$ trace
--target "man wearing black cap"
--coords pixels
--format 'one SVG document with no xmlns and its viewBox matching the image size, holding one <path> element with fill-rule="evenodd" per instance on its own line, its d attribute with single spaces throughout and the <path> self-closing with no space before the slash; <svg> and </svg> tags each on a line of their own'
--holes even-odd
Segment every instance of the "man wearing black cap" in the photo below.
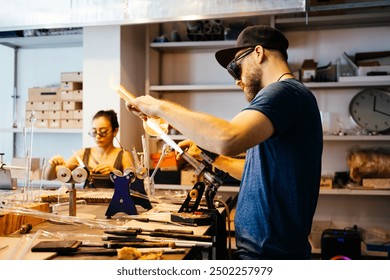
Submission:
<svg viewBox="0 0 390 280">
<path fill-rule="evenodd" d="M 177 104 L 144 96 L 137 98 L 130 106 L 136 107 L 146 115 L 161 117 L 192 141 L 185 141 L 180 145 L 190 147 L 189 152 L 195 155 L 198 150 L 193 142 L 204 149 L 221 154 L 212 164 L 241 181 L 235 217 L 235 229 L 237 249 L 235 259 L 310 259 L 311 249 L 308 239 L 318 198 L 321 172 L 322 140 L 322 129 L 319 111 L 315 97 L 305 86 L 294 78 L 287 63 L 287 55 L 288 41 L 282 33 L 268 26 L 249 26 L 241 32 L 234 48 L 221 50 L 216 53 L 216 59 L 230 73 L 244 93 L 249 104 L 229 122 L 225 120 L 206 114 L 190 111 Z M 245 160 L 228 157 L 237 155 L 246 151 Z"/>
</svg>

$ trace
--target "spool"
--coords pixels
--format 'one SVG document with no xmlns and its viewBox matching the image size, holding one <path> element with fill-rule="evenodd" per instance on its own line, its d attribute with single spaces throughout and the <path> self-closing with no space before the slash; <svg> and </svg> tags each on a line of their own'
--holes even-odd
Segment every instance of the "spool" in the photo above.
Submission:
<svg viewBox="0 0 390 280">
<path fill-rule="evenodd" d="M 132 183 L 134 182 L 136 178 L 135 174 L 136 174 L 134 169 L 130 168 L 126 168 L 123 173 L 123 176 L 130 176 L 131 180 L 129 181 Z"/>
<path fill-rule="evenodd" d="M 86 168 L 80 167 L 78 167 L 72 171 L 72 177 L 75 182 L 78 183 L 84 182 L 88 177 L 88 172 L 84 169 Z"/>
<path fill-rule="evenodd" d="M 65 183 L 69 182 L 72 177 L 72 173 L 71 172 L 67 167 L 63 166 L 57 169 L 57 179 L 62 182 Z"/>
<path fill-rule="evenodd" d="M 192 189 L 189 194 L 189 196 L 193 199 L 198 197 L 198 190 L 194 189 Z"/>
<path fill-rule="evenodd" d="M 112 174 L 110 174 L 110 179 L 113 183 L 115 181 L 113 180 L 117 177 L 121 177 L 123 175 L 121 171 L 116 169 L 117 170 L 112 171 Z"/>
<path fill-rule="evenodd" d="M 145 179 L 148 175 L 147 169 L 144 167 L 141 167 L 137 168 L 135 173 L 136 173 L 137 178 L 141 180 Z"/>
</svg>

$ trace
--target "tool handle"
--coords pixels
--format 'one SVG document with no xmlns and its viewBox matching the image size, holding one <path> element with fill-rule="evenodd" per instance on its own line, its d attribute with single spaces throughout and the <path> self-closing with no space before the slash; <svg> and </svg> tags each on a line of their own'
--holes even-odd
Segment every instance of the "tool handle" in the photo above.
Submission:
<svg viewBox="0 0 390 280">
<path fill-rule="evenodd" d="M 137 235 L 139 232 L 137 230 L 133 229 L 130 229 L 126 230 L 105 230 L 104 233 L 109 234 L 121 236 L 137 236 Z"/>
<path fill-rule="evenodd" d="M 174 233 L 183 234 L 192 235 L 195 233 L 191 230 L 187 230 L 173 229 L 155 229 L 154 232 L 169 233 Z"/>
<path fill-rule="evenodd" d="M 170 248 L 175 248 L 176 246 L 174 242 L 150 242 L 144 241 L 146 242 L 127 242 L 113 243 L 115 242 L 105 244 L 105 247 L 108 248 L 115 249 L 119 249 L 125 247 L 144 248 L 159 248 L 163 247 Z"/>
<path fill-rule="evenodd" d="M 142 222 L 149 222 L 150 221 L 149 218 L 140 218 L 142 217 L 138 218 L 139 217 L 135 218 L 132 219 Z"/>
<path fill-rule="evenodd" d="M 173 233 L 156 232 L 152 232 L 151 231 L 150 236 L 157 237 L 163 237 L 181 239 L 185 240 L 204 241 L 208 242 L 212 241 L 212 237 L 211 236 L 201 235 L 192 235 Z"/>
</svg>

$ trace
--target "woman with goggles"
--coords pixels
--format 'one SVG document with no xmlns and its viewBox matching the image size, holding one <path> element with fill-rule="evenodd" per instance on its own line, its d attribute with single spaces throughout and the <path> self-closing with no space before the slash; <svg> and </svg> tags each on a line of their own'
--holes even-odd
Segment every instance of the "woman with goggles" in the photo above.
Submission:
<svg viewBox="0 0 390 280">
<path fill-rule="evenodd" d="M 124 173 L 128 170 L 134 170 L 133 160 L 131 154 L 123 149 L 114 146 L 114 141 L 119 129 L 119 125 L 116 112 L 112 110 L 101 110 L 96 113 L 92 120 L 92 125 L 90 131 L 88 132 L 89 136 L 93 137 L 97 146 L 78 149 L 66 162 L 61 155 L 56 155 L 51 158 L 48 165 L 45 170 L 45 178 L 49 180 L 56 179 L 56 172 L 59 166 L 65 166 L 71 170 L 75 169 L 76 167 L 80 166 L 80 159 L 89 171 L 90 175 L 86 182 L 85 186 L 90 187 L 99 188 L 114 187 L 114 183 L 110 180 L 110 173 L 117 171 Z"/>
</svg>

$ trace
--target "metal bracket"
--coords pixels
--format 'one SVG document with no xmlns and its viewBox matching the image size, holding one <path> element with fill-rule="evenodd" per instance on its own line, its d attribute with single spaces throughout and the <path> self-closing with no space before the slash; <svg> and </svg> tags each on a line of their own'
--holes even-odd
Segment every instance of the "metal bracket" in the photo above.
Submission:
<svg viewBox="0 0 390 280">
<path fill-rule="evenodd" d="M 137 208 L 136 210 L 135 204 L 130 194 L 130 190 L 129 186 L 134 173 L 130 173 L 124 176 L 119 176 L 111 172 L 110 175 L 114 183 L 114 193 L 109 206 L 106 211 L 105 216 L 109 219 L 114 215 L 119 212 L 123 212 L 129 215 L 137 215 L 138 213 Z"/>
</svg>

